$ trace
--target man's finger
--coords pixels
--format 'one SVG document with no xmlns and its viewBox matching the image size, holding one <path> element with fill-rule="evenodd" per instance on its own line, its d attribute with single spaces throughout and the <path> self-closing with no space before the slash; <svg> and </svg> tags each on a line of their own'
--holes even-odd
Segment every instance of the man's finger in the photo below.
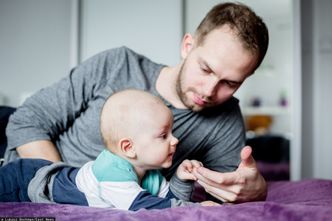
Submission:
<svg viewBox="0 0 332 221">
<path fill-rule="evenodd" d="M 210 170 L 204 167 L 200 167 L 193 171 L 194 175 L 200 180 L 212 186 L 219 187 L 217 186 L 223 185 L 227 185 L 234 184 L 237 182 L 237 178 L 238 176 L 236 172 L 232 172 L 222 173 Z"/>
<path fill-rule="evenodd" d="M 193 173 L 197 179 L 198 180 L 205 183 L 207 185 L 208 185 L 212 186 L 216 188 L 220 188 L 224 190 L 235 194 L 236 196 L 241 190 L 243 185 L 244 184 L 239 181 L 235 182 L 232 182 L 235 180 L 231 180 L 235 177 L 238 177 L 236 173 L 235 175 L 236 172 L 224 173 L 220 173 L 217 175 L 222 175 L 227 178 L 222 182 L 220 182 L 218 183 L 212 180 L 208 179 L 197 172 L 196 173 L 194 169 Z"/>
<path fill-rule="evenodd" d="M 202 181 L 198 180 L 197 182 L 204 188 L 206 192 L 218 199 L 224 202 L 233 202 L 236 198 L 236 194 L 233 193 L 219 187 L 219 188 L 212 186 L 207 184 Z"/>
<path fill-rule="evenodd" d="M 191 160 L 192 165 L 197 168 L 203 166 L 203 164 L 199 161 L 195 160 Z"/>
<path fill-rule="evenodd" d="M 198 179 L 194 176 L 195 175 L 188 173 L 186 173 L 182 175 L 183 177 L 181 178 L 188 180 L 194 180 L 194 181 Z"/>
<path fill-rule="evenodd" d="M 245 146 L 241 151 L 241 155 L 240 153 L 241 158 L 241 162 L 239 167 L 251 167 L 256 165 L 254 158 L 252 156 L 252 148 L 249 146 Z"/>
</svg>

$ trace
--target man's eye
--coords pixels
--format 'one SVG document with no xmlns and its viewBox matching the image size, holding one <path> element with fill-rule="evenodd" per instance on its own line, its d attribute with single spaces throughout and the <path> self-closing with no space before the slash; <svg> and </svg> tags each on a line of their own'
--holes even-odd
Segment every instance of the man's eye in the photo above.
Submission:
<svg viewBox="0 0 332 221">
<path fill-rule="evenodd" d="M 225 82 L 229 87 L 234 88 L 238 86 L 238 83 L 229 81 L 225 81 Z"/>
</svg>

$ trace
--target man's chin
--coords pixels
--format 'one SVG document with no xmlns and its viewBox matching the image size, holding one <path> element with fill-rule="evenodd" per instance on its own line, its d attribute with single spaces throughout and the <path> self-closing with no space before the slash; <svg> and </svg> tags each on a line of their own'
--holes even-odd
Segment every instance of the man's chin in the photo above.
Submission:
<svg viewBox="0 0 332 221">
<path fill-rule="evenodd" d="M 188 108 L 194 112 L 200 112 L 207 108 L 206 106 L 202 106 L 195 104 L 194 104 L 189 107 Z"/>
<path fill-rule="evenodd" d="M 190 108 L 193 112 L 200 112 L 205 109 L 204 107 L 192 106 L 194 107 Z"/>
<path fill-rule="evenodd" d="M 186 107 L 190 110 L 194 112 L 200 112 L 208 107 L 203 105 L 199 105 L 195 103 L 187 97 L 186 98 L 188 99 L 181 99 L 181 100 L 185 107 Z M 183 98 L 186 96 L 181 97 Z"/>
<path fill-rule="evenodd" d="M 194 112 L 201 112 L 208 109 L 215 107 L 215 105 L 203 106 L 196 105 L 192 105 L 189 109 L 193 111 Z"/>
</svg>

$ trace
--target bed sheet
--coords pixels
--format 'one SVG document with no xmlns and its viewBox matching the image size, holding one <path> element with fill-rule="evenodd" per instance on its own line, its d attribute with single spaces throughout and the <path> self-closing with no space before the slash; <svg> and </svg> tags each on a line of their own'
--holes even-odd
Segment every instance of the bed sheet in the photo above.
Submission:
<svg viewBox="0 0 332 221">
<path fill-rule="evenodd" d="M 148 210 L 142 209 L 135 212 L 112 209 L 93 208 L 89 207 L 68 205 L 52 204 L 24 203 L 0 203 L 0 217 L 38 217 L 42 220 L 47 220 L 46 217 L 54 218 L 52 220 L 69 220 L 73 221 L 90 220 L 104 221 L 109 220 L 118 221 L 128 220 L 135 221 L 139 220 L 150 221 L 171 221 L 186 220 L 190 221 L 201 220 L 210 221 L 233 220 L 237 221 L 248 220 L 262 221 L 269 220 L 282 221 L 286 220 L 299 221 L 305 220 L 316 221 L 332 221 L 332 180 L 323 180 L 313 179 L 311 180 L 270 182 L 268 188 L 268 195 L 266 201 L 250 202 L 233 205 L 225 205 L 210 207 L 182 207 L 159 210 Z"/>
</svg>

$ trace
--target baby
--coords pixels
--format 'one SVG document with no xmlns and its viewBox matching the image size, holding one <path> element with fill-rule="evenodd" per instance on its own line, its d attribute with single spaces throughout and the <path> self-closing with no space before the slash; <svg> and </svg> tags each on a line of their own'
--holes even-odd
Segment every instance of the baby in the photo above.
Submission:
<svg viewBox="0 0 332 221">
<path fill-rule="evenodd" d="M 97 207 L 108 207 L 129 210 L 164 208 L 179 206 L 195 206 L 200 204 L 188 202 L 192 191 L 192 184 L 183 181 L 196 179 L 191 173 L 193 169 L 202 166 L 200 162 L 193 160 L 186 160 L 181 163 L 173 177 L 169 182 L 162 176 L 158 169 L 167 168 L 172 165 L 172 160 L 178 141 L 172 134 L 172 126 L 173 120 L 171 111 L 165 106 L 162 100 L 146 92 L 137 90 L 125 90 L 109 96 L 102 109 L 100 123 L 100 130 L 106 148 L 99 155 L 95 161 L 88 162 L 80 168 L 74 168 L 62 163 L 53 163 L 45 160 L 33 159 L 22 159 L 11 163 L 0 169 L 0 201 L 17 201 L 50 202 L 64 203 Z M 205 201 L 200 205 L 208 206 L 217 204 L 210 201 Z M 9 178 L 4 174 L 19 174 Z"/>
</svg>

